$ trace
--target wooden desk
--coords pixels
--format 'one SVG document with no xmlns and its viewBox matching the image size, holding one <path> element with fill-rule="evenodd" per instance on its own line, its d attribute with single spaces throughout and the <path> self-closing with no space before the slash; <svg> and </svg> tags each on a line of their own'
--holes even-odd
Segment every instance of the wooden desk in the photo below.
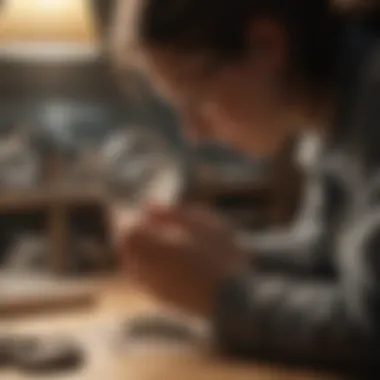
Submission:
<svg viewBox="0 0 380 380">
<path fill-rule="evenodd" d="M 98 287 L 100 304 L 93 310 L 71 314 L 13 321 L 0 322 L 0 330 L 30 333 L 66 333 L 76 337 L 83 337 L 87 344 L 89 358 L 85 369 L 79 372 L 56 377 L 48 376 L 48 380 L 188 380 L 318 380 L 339 379 L 325 374 L 313 374 L 300 371 L 261 366 L 253 364 L 237 364 L 210 357 L 201 348 L 191 347 L 181 350 L 170 351 L 162 347 L 157 347 L 152 351 L 128 351 L 127 347 L 121 350 L 116 349 L 116 344 L 107 330 L 117 321 L 140 312 L 155 309 L 154 305 L 125 286 L 114 283 L 107 283 Z M 9 380 L 28 380 L 29 378 L 12 371 L 0 372 L 0 379 Z"/>
</svg>

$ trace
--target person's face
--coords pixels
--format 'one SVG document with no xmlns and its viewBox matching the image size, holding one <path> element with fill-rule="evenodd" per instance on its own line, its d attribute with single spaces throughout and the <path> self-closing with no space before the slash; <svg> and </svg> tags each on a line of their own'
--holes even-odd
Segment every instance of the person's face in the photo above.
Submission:
<svg viewBox="0 0 380 380">
<path fill-rule="evenodd" d="M 276 154 L 288 138 L 293 134 L 294 122 L 290 106 L 291 102 L 284 90 L 284 74 L 287 68 L 287 52 L 283 36 L 265 25 L 264 29 L 256 30 L 255 38 L 259 39 L 258 43 L 266 48 L 255 49 L 255 53 L 246 55 L 229 63 L 209 59 L 203 55 L 181 54 L 172 51 L 156 48 L 146 49 L 144 53 L 146 60 L 148 74 L 158 90 L 179 112 L 187 135 L 193 139 L 218 141 L 252 155 L 266 157 Z"/>
</svg>

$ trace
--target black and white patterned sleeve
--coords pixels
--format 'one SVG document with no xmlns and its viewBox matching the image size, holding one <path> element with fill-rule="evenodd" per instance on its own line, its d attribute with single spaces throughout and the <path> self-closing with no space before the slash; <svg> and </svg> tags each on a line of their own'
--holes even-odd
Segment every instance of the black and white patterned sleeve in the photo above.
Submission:
<svg viewBox="0 0 380 380">
<path fill-rule="evenodd" d="M 252 261 L 255 267 L 267 272 L 285 272 L 291 274 L 300 274 L 304 275 L 317 274 L 317 272 L 327 273 L 331 265 L 330 258 L 330 253 L 328 247 L 329 238 L 324 224 L 323 215 L 324 210 L 323 203 L 326 191 L 327 184 L 326 179 L 319 173 L 311 173 L 309 170 L 300 209 L 296 216 L 294 221 L 289 227 L 257 233 L 242 233 L 238 235 L 240 245 L 247 250 L 252 252 Z"/>
<path fill-rule="evenodd" d="M 342 234 L 342 241 L 336 258 L 338 275 L 336 280 L 328 281 L 307 280 L 283 275 L 274 275 L 252 272 L 226 282 L 220 293 L 215 316 L 215 333 L 220 346 L 236 353 L 264 356 L 277 359 L 302 361 L 315 363 L 350 366 L 377 363 L 380 358 L 380 207 L 365 216 Z"/>
<path fill-rule="evenodd" d="M 253 271 L 226 282 L 221 290 L 217 301 L 214 325 L 217 340 L 221 346 L 233 352 L 251 355 L 262 355 L 276 359 L 309 361 L 324 364 L 341 364 L 345 367 L 373 364 L 380 367 L 380 204 L 375 198 L 370 206 L 357 209 L 356 217 L 344 221 L 341 230 L 336 232 L 336 245 L 333 253 L 336 276 L 330 279 L 318 279 L 312 276 L 304 278 L 283 272 L 275 274 Z M 374 55 L 372 70 L 368 70 L 368 77 L 363 83 L 356 122 L 358 131 L 365 133 L 366 142 L 363 150 L 369 170 L 380 166 L 379 144 L 380 140 L 380 47 Z"/>
</svg>

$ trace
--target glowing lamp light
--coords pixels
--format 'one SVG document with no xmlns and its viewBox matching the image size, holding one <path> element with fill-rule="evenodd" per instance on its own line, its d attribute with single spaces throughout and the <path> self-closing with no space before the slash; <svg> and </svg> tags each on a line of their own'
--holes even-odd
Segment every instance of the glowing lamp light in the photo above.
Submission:
<svg viewBox="0 0 380 380">
<path fill-rule="evenodd" d="M 0 57 L 15 59 L 46 60 L 88 59 L 98 56 L 100 49 L 100 41 L 92 12 L 91 3 L 87 0 L 5 0 L 0 10 Z"/>
</svg>

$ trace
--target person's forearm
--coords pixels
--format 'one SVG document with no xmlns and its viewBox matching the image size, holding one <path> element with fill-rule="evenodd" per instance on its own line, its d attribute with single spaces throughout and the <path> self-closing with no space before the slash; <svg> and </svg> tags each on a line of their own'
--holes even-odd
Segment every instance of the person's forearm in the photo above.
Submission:
<svg viewBox="0 0 380 380">
<path fill-rule="evenodd" d="M 321 274 L 325 275 L 331 273 L 331 265 L 329 245 L 329 240 L 321 233 L 312 235 L 302 234 L 298 234 L 294 229 L 289 230 L 277 231 L 256 234 L 244 233 L 239 233 L 238 238 L 239 244 L 252 255 L 252 263 L 255 268 L 261 272 L 271 272 L 308 275 L 311 274 L 316 275 Z"/>
<path fill-rule="evenodd" d="M 324 282 L 319 283 L 272 276 L 260 276 L 254 275 L 231 280 L 226 284 L 220 295 L 215 321 L 215 332 L 218 345 L 230 353 L 288 361 L 328 365 L 360 366 L 364 364 L 371 364 L 372 355 L 378 355 L 375 336 L 371 334 L 370 326 L 355 316 L 347 305 L 347 300 L 342 291 L 336 284 Z"/>
<path fill-rule="evenodd" d="M 214 322 L 216 336 L 221 347 L 228 348 L 230 352 L 258 355 L 283 360 L 296 360 L 324 364 L 339 364 L 358 367 L 364 365 L 368 368 L 373 364 L 380 365 L 380 260 L 379 256 L 380 242 L 380 208 L 375 208 L 347 228 L 339 239 L 334 257 L 337 275 L 331 280 L 311 278 L 307 279 L 285 274 L 276 275 L 257 271 L 242 275 L 224 283 L 220 290 Z"/>
</svg>

